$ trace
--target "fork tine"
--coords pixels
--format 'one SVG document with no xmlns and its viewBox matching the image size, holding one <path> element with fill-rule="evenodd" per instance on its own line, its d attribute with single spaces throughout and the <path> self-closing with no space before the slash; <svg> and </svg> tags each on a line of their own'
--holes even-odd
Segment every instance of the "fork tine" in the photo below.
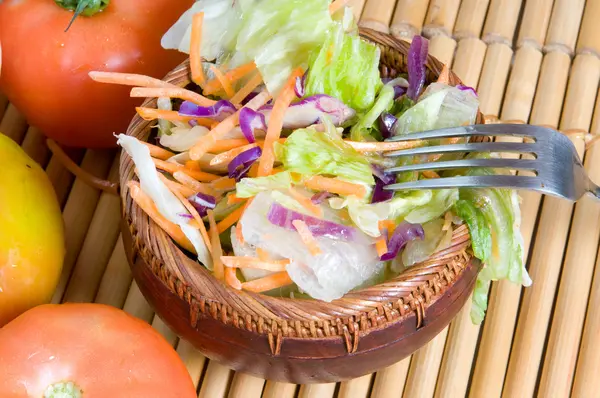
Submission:
<svg viewBox="0 0 600 398">
<path fill-rule="evenodd" d="M 429 189 L 462 188 L 502 188 L 531 189 L 555 195 L 555 194 L 547 189 L 542 179 L 538 177 L 514 175 L 488 175 L 484 176 L 465 176 L 442 178 L 427 179 L 388 185 L 383 189 L 397 191 L 406 190 Z"/>
<path fill-rule="evenodd" d="M 446 128 L 395 136 L 388 139 L 385 141 L 399 141 L 422 140 L 444 138 L 455 137 L 478 136 L 508 136 L 531 137 L 538 139 L 548 137 L 554 131 L 543 127 L 528 125 L 491 124 L 489 125 L 473 125 L 450 128 Z"/>
<path fill-rule="evenodd" d="M 396 173 L 412 171 L 438 170 L 464 168 L 483 167 L 488 168 L 499 168 L 519 170 L 536 170 L 539 165 L 539 161 L 532 159 L 463 159 L 459 160 L 411 164 L 389 168 L 384 171 L 387 173 Z"/>
<path fill-rule="evenodd" d="M 529 153 L 534 153 L 538 146 L 534 143 L 497 142 L 490 142 L 488 143 L 471 143 L 433 146 L 419 147 L 394 151 L 384 155 L 388 157 L 395 157 L 421 155 L 452 153 L 469 152 L 492 152 L 499 153 L 506 152 Z"/>
</svg>

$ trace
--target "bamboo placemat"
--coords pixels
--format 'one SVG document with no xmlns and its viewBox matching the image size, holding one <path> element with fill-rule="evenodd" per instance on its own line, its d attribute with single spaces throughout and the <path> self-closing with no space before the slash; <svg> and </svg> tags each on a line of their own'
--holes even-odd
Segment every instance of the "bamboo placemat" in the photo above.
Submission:
<svg viewBox="0 0 600 398">
<path fill-rule="evenodd" d="M 404 361 L 378 372 L 345 383 L 302 386 L 272 382 L 235 372 L 205 358 L 188 343 L 177 338 L 153 312 L 143 298 L 130 273 L 119 234 L 119 198 L 98 191 L 73 178 L 50 154 L 39 131 L 29 126 L 16 109 L 0 94 L 0 130 L 14 139 L 47 170 L 59 197 L 66 226 L 67 248 L 64 271 L 52 302 L 97 302 L 116 306 L 152 324 L 177 349 L 198 388 L 199 397 L 342 398 L 391 397 L 564 397 L 600 397 L 600 354 L 600 254 L 597 249 L 600 236 L 600 204 L 587 197 L 576 205 L 531 193 L 522 193 L 522 227 L 533 286 L 526 289 L 507 283 L 496 283 L 491 287 L 489 311 L 482 327 L 471 325 L 468 304 L 453 322 L 430 343 Z M 520 121 L 559 128 L 573 139 L 593 180 L 600 182 L 600 146 L 585 147 L 583 133 L 600 134 L 600 101 L 596 102 L 600 77 L 600 36 L 596 25 L 600 19 L 600 1 L 568 0 L 349 0 L 362 25 L 409 39 L 417 32 L 429 37 L 431 53 L 451 66 L 467 85 L 478 87 L 482 112 L 505 120 Z M 72 151 L 71 156 L 93 175 L 117 181 L 118 173 L 115 151 Z"/>
</svg>

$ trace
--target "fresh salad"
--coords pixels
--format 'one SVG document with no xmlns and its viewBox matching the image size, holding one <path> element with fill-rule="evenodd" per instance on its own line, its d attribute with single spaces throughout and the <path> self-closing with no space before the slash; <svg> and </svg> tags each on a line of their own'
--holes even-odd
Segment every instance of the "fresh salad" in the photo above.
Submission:
<svg viewBox="0 0 600 398">
<path fill-rule="evenodd" d="M 139 180 L 128 183 L 132 198 L 160 227 L 219 279 L 236 289 L 295 298 L 311 298 L 326 301 L 337 300 L 353 289 L 384 282 L 450 245 L 454 228 L 465 223 L 470 231 L 473 254 L 486 264 L 477 278 L 472 307 L 472 320 L 478 324 L 484 318 L 490 281 L 505 279 L 528 286 L 531 282 L 524 266 L 518 195 L 506 189 L 457 189 L 393 192 L 385 187 L 396 182 L 441 177 L 434 171 L 388 174 L 386 169 L 401 164 L 469 156 L 474 154 L 454 154 L 429 158 L 385 156 L 391 152 L 409 147 L 441 144 L 421 141 L 387 142 L 386 138 L 425 130 L 475 124 L 478 111 L 478 98 L 474 88 L 448 85 L 448 70 L 444 70 L 437 82 L 426 82 L 427 39 L 415 35 L 408 54 L 408 72 L 392 79 L 379 77 L 380 48 L 360 38 L 352 14 L 342 0 L 198 0 L 163 37 L 163 46 L 189 53 L 193 86 L 185 88 L 144 76 L 96 72 L 89 74 L 99 82 L 133 85 L 132 97 L 157 97 L 157 108 L 136 108 L 140 117 L 156 121 L 156 141 L 147 143 L 121 133 L 117 141 L 133 159 Z M 480 169 L 468 173 L 489 174 L 495 170 Z M 443 173 L 464 174 L 465 170 L 450 170 Z M 456 143 L 461 139 L 447 139 L 442 143 Z"/>
</svg>

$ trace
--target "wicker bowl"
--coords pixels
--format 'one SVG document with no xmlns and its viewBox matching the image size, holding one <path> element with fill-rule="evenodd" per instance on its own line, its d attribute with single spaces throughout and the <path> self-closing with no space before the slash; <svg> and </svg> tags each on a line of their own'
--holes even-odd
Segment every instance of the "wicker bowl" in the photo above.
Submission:
<svg viewBox="0 0 600 398">
<path fill-rule="evenodd" d="M 331 382 L 358 377 L 390 365 L 406 357 L 424 345 L 445 328 L 465 303 L 473 288 L 481 264 L 471 256 L 468 230 L 463 226 L 456 228 L 450 247 L 434 255 L 425 262 L 414 266 L 394 279 L 379 285 L 352 292 L 331 303 L 314 300 L 276 298 L 232 289 L 214 278 L 207 270 L 185 254 L 132 200 L 127 188 L 127 182 L 135 178 L 133 161 L 123 152 L 120 165 L 120 179 L 123 216 L 122 230 L 128 259 L 139 288 L 161 318 L 178 334 L 195 345 L 205 355 L 234 369 L 269 379 L 297 383 Z M 381 46 L 381 76 L 392 77 L 406 70 L 407 43 L 369 29 L 362 29 L 361 36 Z M 148 140 L 153 124 L 135 116 L 127 133 L 141 140 Z M 189 65 L 187 61 L 170 73 L 165 80 L 181 86 L 189 84 Z M 436 80 L 444 65 L 430 56 L 427 65 L 429 81 Z M 452 72 L 449 80 L 453 86 L 461 82 Z M 145 106 L 156 106 L 156 101 L 148 100 Z"/>
</svg>

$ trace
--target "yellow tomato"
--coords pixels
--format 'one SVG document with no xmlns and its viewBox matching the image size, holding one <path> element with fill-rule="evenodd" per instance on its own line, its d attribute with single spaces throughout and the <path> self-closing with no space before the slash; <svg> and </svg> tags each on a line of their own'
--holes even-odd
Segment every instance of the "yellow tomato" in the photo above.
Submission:
<svg viewBox="0 0 600 398">
<path fill-rule="evenodd" d="M 34 161 L 13 141 L 5 135 L 0 134 L 0 327 L 32 307 L 50 301 L 59 279 L 65 254 L 64 231 L 61 211 L 52 185 L 43 169 Z"/>
</svg>

